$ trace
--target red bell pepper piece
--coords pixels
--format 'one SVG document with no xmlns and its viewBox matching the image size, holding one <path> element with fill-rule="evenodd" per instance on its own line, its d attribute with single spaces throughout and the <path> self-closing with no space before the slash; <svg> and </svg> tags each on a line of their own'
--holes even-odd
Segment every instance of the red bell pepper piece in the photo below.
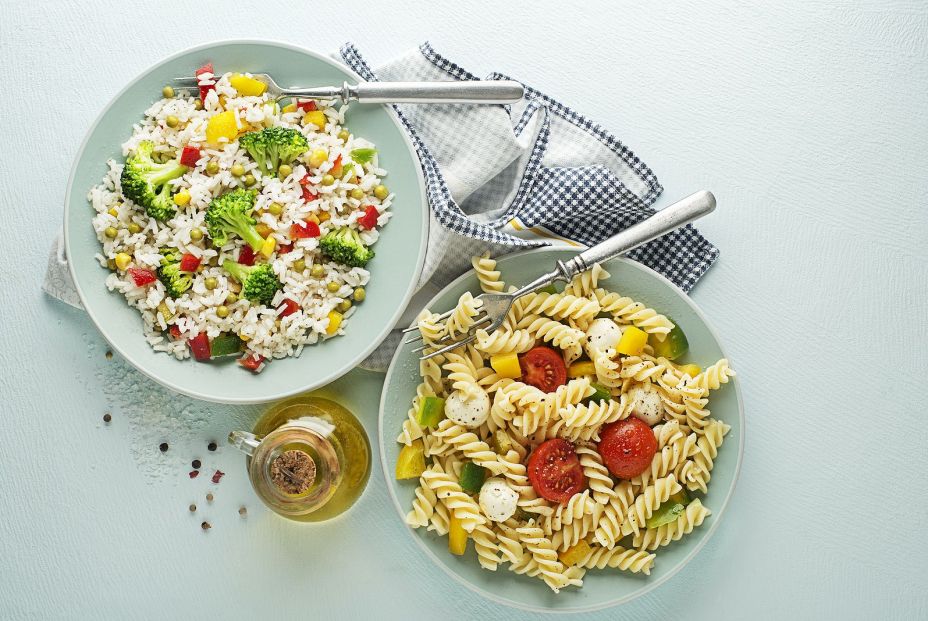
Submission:
<svg viewBox="0 0 928 621">
<path fill-rule="evenodd" d="M 303 199 L 307 202 L 317 199 L 318 195 L 311 188 L 311 183 L 309 175 L 307 175 L 298 182 L 301 186 Z"/>
<path fill-rule="evenodd" d="M 183 148 L 180 160 L 181 164 L 191 168 L 195 167 L 200 157 L 200 152 L 199 148 L 187 145 Z"/>
<path fill-rule="evenodd" d="M 330 172 L 336 179 L 340 178 L 343 172 L 342 156 L 338 155 L 334 161 Z"/>
<path fill-rule="evenodd" d="M 155 282 L 157 279 L 155 272 L 149 269 L 132 267 L 127 270 L 127 272 L 132 278 L 136 286 L 140 287 Z"/>
<path fill-rule="evenodd" d="M 379 214 L 375 206 L 372 205 L 367 207 L 363 215 L 357 221 L 360 227 L 369 230 L 374 229 L 377 225 Z"/>
<path fill-rule="evenodd" d="M 293 250 L 293 244 L 283 244 L 278 247 L 278 256 L 286 254 Z"/>
<path fill-rule="evenodd" d="M 259 370 L 264 361 L 264 357 L 258 354 L 252 354 L 250 355 L 246 355 L 238 359 L 238 363 L 243 367 L 251 371 L 256 372 Z"/>
<path fill-rule="evenodd" d="M 255 254 L 251 247 L 246 245 L 239 251 L 238 262 L 239 264 L 251 266 L 254 265 L 255 258 Z"/>
<path fill-rule="evenodd" d="M 315 100 L 306 100 L 304 101 L 297 101 L 296 105 L 298 109 L 299 109 L 305 112 L 317 110 L 317 106 Z"/>
<path fill-rule="evenodd" d="M 290 228 L 290 237 L 294 239 L 316 238 L 322 234 L 318 224 L 311 221 L 306 221 L 301 223 L 299 222 L 292 224 Z"/>
<path fill-rule="evenodd" d="M 282 307 L 278 313 L 280 317 L 285 317 L 290 315 L 298 311 L 300 307 L 298 303 L 293 300 L 288 298 L 284 298 L 281 303 Z"/>
<path fill-rule="evenodd" d="M 179 267 L 180 271 L 187 272 L 195 272 L 199 266 L 201 261 L 201 259 L 190 253 L 184 253 L 181 259 Z"/>
<path fill-rule="evenodd" d="M 188 340 L 189 347 L 194 358 L 198 361 L 209 361 L 211 356 L 210 346 L 210 342 L 206 332 L 202 332 L 192 339 Z"/>
<path fill-rule="evenodd" d="M 180 328 L 176 324 L 172 324 L 174 325 L 169 326 L 169 333 L 172 338 L 176 340 L 180 339 L 181 335 Z"/>
<path fill-rule="evenodd" d="M 200 100 L 205 102 L 205 98 L 210 91 L 215 90 L 215 84 L 211 84 L 207 85 L 199 85 Z M 195 74 L 197 78 L 200 78 L 201 74 L 208 73 L 214 74 L 213 64 L 210 62 L 196 70 Z"/>
</svg>

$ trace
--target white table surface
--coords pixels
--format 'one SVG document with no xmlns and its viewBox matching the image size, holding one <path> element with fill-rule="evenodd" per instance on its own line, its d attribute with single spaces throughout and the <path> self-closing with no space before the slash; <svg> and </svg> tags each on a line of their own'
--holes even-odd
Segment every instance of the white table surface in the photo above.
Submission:
<svg viewBox="0 0 928 621">
<path fill-rule="evenodd" d="M 927 619 L 928 431 L 924 399 L 928 354 L 928 6 L 923 1 L 744 3 L 709 2 L 654 3 L 535 3 L 523 10 L 505 2 L 317 3 L 149 2 L 146 10 L 123 2 L 4 0 L 0 9 L 0 193 L 6 243 L 0 254 L 0 323 L 5 355 L 0 381 L 0 618 L 265 618 L 265 613 L 309 618 L 448 619 L 528 619 L 516 611 L 485 603 L 455 585 L 418 553 L 389 506 L 379 466 L 357 511 L 325 527 L 303 527 L 265 513 L 247 488 L 241 460 L 226 447 L 207 454 L 205 443 L 253 420 L 258 408 L 212 406 L 169 394 L 104 352 L 107 347 L 84 315 L 39 293 L 47 249 L 59 226 L 68 170 L 88 125 L 121 85 L 162 57 L 187 46 L 219 38 L 275 38 L 329 51 L 350 38 L 376 63 L 429 38 L 438 50 L 479 74 L 500 70 L 561 98 L 611 129 L 653 167 L 666 189 L 659 205 L 703 187 L 716 193 L 720 208 L 699 226 L 721 250 L 721 258 L 692 294 L 719 329 L 739 373 L 746 401 L 748 437 L 740 484 L 719 531 L 702 553 L 673 580 L 638 601 L 588 618 L 615 619 L 824 618 Z M 230 473 L 219 486 L 185 476 L 193 457 Z M 356 404 L 373 435 L 376 415 L 373 405 Z M 165 456 L 156 447 L 163 438 L 172 444 Z"/>
</svg>

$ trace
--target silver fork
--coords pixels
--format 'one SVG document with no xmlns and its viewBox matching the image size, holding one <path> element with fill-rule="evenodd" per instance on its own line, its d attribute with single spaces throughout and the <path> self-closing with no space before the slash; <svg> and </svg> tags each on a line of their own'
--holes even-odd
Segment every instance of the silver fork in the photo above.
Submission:
<svg viewBox="0 0 928 621">
<path fill-rule="evenodd" d="M 474 341 L 476 337 L 476 330 L 481 328 L 490 333 L 501 326 L 516 299 L 558 281 L 569 281 L 578 274 L 589 269 L 596 263 L 601 263 L 628 252 L 639 246 L 689 223 L 713 211 L 716 205 L 715 197 L 708 191 L 699 191 L 663 209 L 646 219 L 620 232 L 608 239 L 588 249 L 567 261 L 557 261 L 555 270 L 549 272 L 511 293 L 484 293 L 475 298 L 481 302 L 475 322 L 464 338 L 456 340 L 448 334 L 436 344 L 444 347 L 419 357 L 424 360 L 440 355 Z M 445 320 L 453 314 L 454 309 L 440 315 L 437 320 Z M 423 338 L 419 335 L 408 340 L 406 344 L 415 343 Z M 418 329 L 416 324 L 402 331 L 408 333 Z M 418 352 L 428 349 L 427 345 L 412 350 Z"/>
<path fill-rule="evenodd" d="M 345 82 L 340 86 L 324 86 L 305 88 L 286 88 L 279 86 L 269 74 L 257 73 L 251 75 L 267 85 L 267 91 L 276 101 L 286 97 L 315 100 L 340 99 L 344 104 L 354 100 L 363 103 L 428 103 L 503 104 L 519 102 L 524 94 L 524 86 L 518 82 L 506 80 L 469 81 L 397 82 L 363 82 L 356 84 Z M 182 77 L 173 79 L 176 87 L 187 90 L 198 88 L 198 77 Z"/>
</svg>

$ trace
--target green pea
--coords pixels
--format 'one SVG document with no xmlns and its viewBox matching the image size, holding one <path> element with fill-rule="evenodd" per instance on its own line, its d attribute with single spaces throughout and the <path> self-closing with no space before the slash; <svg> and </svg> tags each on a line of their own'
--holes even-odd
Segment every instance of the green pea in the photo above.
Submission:
<svg viewBox="0 0 928 621">
<path fill-rule="evenodd" d="M 283 210 L 283 206 L 277 203 L 271 203 L 268 208 L 268 212 L 275 216 L 279 216 Z"/>
<path fill-rule="evenodd" d="M 195 110 L 199 111 L 203 110 L 203 104 L 202 102 L 199 98 L 194 101 L 194 104 Z"/>
<path fill-rule="evenodd" d="M 351 198 L 358 200 L 362 200 L 365 196 L 365 192 L 359 187 L 351 189 L 350 194 Z"/>
<path fill-rule="evenodd" d="M 203 239 L 203 233 L 201 229 L 195 228 L 190 231 L 190 237 L 191 241 L 199 241 Z"/>
<path fill-rule="evenodd" d="M 330 292 L 334 293 L 338 291 L 341 287 L 342 286 L 338 283 L 334 281 L 331 281 L 327 283 L 327 290 Z"/>
<path fill-rule="evenodd" d="M 280 179 L 284 179 L 289 176 L 292 172 L 292 167 L 286 164 L 281 164 L 278 169 L 278 176 Z"/>
<path fill-rule="evenodd" d="M 169 85 L 165 85 L 162 90 L 162 94 L 163 98 L 169 98 L 167 99 L 173 98 L 175 94 L 174 89 Z"/>
<path fill-rule="evenodd" d="M 251 173 L 247 174 L 243 177 L 243 182 L 246 187 L 250 187 L 254 185 L 256 183 L 256 179 Z"/>
<path fill-rule="evenodd" d="M 218 173 L 220 169 L 220 166 L 218 162 L 214 160 L 212 160 L 207 163 L 206 170 L 207 174 L 214 175 Z"/>
<path fill-rule="evenodd" d="M 299 259 L 293 262 L 293 268 L 296 272 L 301 273 L 305 270 L 306 265 L 304 259 Z"/>
<path fill-rule="evenodd" d="M 245 167 L 241 164 L 234 164 L 231 168 L 231 174 L 235 177 L 242 177 L 245 173 Z"/>
<path fill-rule="evenodd" d="M 380 200 L 384 200 L 389 194 L 388 188 L 382 184 L 375 187 L 373 191 L 375 197 Z"/>
<path fill-rule="evenodd" d="M 134 222 L 130 222 L 127 227 L 128 230 L 130 234 L 136 234 L 140 232 L 141 230 L 141 226 Z"/>
<path fill-rule="evenodd" d="M 104 232 L 105 236 L 110 239 L 114 239 L 117 236 L 118 232 L 116 228 L 114 227 L 107 227 Z"/>
<path fill-rule="evenodd" d="M 238 301 L 238 296 L 233 292 L 229 292 L 226 297 L 225 302 L 229 305 L 233 304 Z"/>
<path fill-rule="evenodd" d="M 213 277 L 207 277 L 204 281 L 204 285 L 207 290 L 214 290 L 218 286 L 218 282 L 217 278 Z"/>
<path fill-rule="evenodd" d="M 220 318 L 225 318 L 229 315 L 229 311 L 228 307 L 224 305 L 220 305 L 216 310 L 216 315 Z"/>
<path fill-rule="evenodd" d="M 177 127 L 179 123 L 179 119 L 174 115 L 170 115 L 166 117 L 165 122 L 168 127 L 173 128 Z"/>
<path fill-rule="evenodd" d="M 116 264 L 114 259 L 108 259 L 107 262 L 107 266 L 111 271 L 115 271 L 116 269 Z"/>
<path fill-rule="evenodd" d="M 334 176 L 330 174 L 327 174 L 322 177 L 321 184 L 325 186 L 330 186 L 334 184 L 335 180 Z"/>
<path fill-rule="evenodd" d="M 363 302 L 366 296 L 366 292 L 363 287 L 359 287 L 354 290 L 353 295 L 353 299 L 357 302 Z"/>
<path fill-rule="evenodd" d="M 346 299 L 341 302 L 337 305 L 337 310 L 342 313 L 346 312 L 350 309 L 352 305 L 351 301 Z"/>
<path fill-rule="evenodd" d="M 326 273 L 325 269 L 322 265 L 318 264 L 314 264 L 311 268 L 310 273 L 311 277 L 318 279 L 324 277 L 325 273 Z"/>
<path fill-rule="evenodd" d="M 350 132 L 346 129 L 343 129 L 338 132 L 337 136 L 340 140 L 344 141 L 348 140 L 350 136 Z"/>
</svg>

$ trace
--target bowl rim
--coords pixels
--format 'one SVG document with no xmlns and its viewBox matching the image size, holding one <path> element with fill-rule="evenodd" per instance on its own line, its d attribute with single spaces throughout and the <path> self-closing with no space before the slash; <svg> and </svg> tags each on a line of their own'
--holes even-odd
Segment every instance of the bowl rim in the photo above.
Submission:
<svg viewBox="0 0 928 621">
<path fill-rule="evenodd" d="M 520 610 L 550 614 L 567 614 L 598 611 L 630 602 L 650 592 L 672 578 L 690 562 L 712 537 L 719 525 L 734 492 L 740 475 L 744 451 L 745 427 L 744 407 L 740 383 L 736 377 L 729 383 L 735 388 L 740 432 L 738 443 L 738 449 L 732 482 L 718 510 L 713 510 L 714 519 L 690 552 L 664 575 L 648 583 L 640 589 L 627 595 L 605 602 L 579 607 L 559 609 L 548 608 L 514 601 L 489 592 L 469 582 L 448 567 L 405 522 L 406 509 L 401 505 L 395 490 L 395 484 L 388 482 L 387 488 L 404 528 L 420 549 L 438 566 L 454 580 L 476 594 L 495 602 Z M 620 261 L 655 277 L 666 285 L 685 301 L 704 324 L 722 352 L 723 357 L 728 358 L 717 331 L 700 308 L 694 302 L 689 295 L 661 274 L 642 264 L 624 257 L 617 257 L 609 261 Z M 400 346 L 395 353 L 386 374 L 379 407 L 378 430 L 381 467 L 386 480 L 391 481 L 392 471 L 386 460 L 384 418 L 387 391 L 391 384 L 403 348 Z M 563 251 L 564 247 L 549 246 L 504 255 L 496 260 L 501 262 L 516 256 Z M 432 307 L 439 297 L 471 276 L 472 271 L 468 270 L 448 284 L 429 300 L 426 308 Z"/>
<path fill-rule="evenodd" d="M 142 374 L 175 392 L 208 402 L 228 404 L 258 404 L 285 398 L 326 385 L 353 369 L 379 346 L 393 329 L 415 293 L 424 264 L 430 227 L 430 217 L 426 186 L 417 151 L 406 129 L 402 124 L 395 110 L 390 105 L 380 104 L 396 127 L 414 162 L 415 174 L 418 185 L 423 224 L 413 276 L 396 310 L 390 316 L 381 332 L 343 368 L 330 371 L 306 385 L 254 398 L 243 397 L 221 398 L 192 389 L 183 389 L 169 381 L 162 379 L 120 348 L 110 336 L 94 309 L 89 305 L 76 275 L 75 263 L 71 259 L 71 242 L 69 230 L 70 199 L 78 168 L 91 137 L 117 100 L 156 68 L 181 56 L 224 45 L 263 45 L 296 51 L 333 66 L 360 81 L 362 77 L 342 62 L 322 53 L 284 41 L 268 39 L 218 39 L 182 49 L 160 59 L 136 75 L 115 93 L 90 125 L 74 157 L 65 191 L 62 229 L 69 274 L 84 310 L 110 347 Z"/>
</svg>

